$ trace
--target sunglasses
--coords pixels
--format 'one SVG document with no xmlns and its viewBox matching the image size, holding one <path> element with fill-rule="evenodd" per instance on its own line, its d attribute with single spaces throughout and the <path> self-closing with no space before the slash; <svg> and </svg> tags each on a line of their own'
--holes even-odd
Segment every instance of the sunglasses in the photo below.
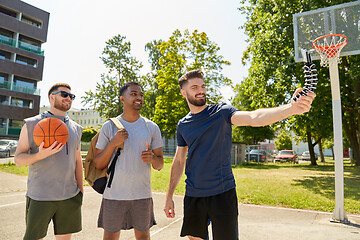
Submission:
<svg viewBox="0 0 360 240">
<path fill-rule="evenodd" d="M 53 92 L 52 95 L 54 95 L 58 93 L 62 94 L 61 95 L 61 97 L 65 98 L 70 97 L 71 100 L 74 100 L 75 99 L 75 95 L 64 91 L 55 91 L 57 92 Z"/>
</svg>

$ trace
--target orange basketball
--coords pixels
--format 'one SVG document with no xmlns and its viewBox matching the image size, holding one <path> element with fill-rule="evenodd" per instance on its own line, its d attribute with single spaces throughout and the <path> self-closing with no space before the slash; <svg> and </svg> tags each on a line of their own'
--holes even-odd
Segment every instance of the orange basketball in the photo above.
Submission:
<svg viewBox="0 0 360 240">
<path fill-rule="evenodd" d="M 38 122 L 35 126 L 33 133 L 33 138 L 37 146 L 39 146 L 43 141 L 44 143 L 44 148 L 46 148 L 50 146 L 56 141 L 63 144 L 63 145 L 67 142 L 69 133 L 68 134 L 68 129 L 65 123 L 61 120 L 57 118 L 53 117 L 48 117 L 50 118 L 45 118 Z"/>
</svg>

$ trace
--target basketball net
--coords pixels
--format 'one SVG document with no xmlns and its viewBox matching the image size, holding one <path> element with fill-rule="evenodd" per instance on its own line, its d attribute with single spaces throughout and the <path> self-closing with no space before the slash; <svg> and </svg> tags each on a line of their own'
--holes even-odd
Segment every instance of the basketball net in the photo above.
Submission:
<svg viewBox="0 0 360 240">
<path fill-rule="evenodd" d="M 329 66 L 329 62 L 332 61 L 336 61 L 338 65 L 340 62 L 340 53 L 342 49 L 347 43 L 347 37 L 343 35 L 339 34 L 327 34 L 329 35 L 325 35 L 318 38 L 313 41 L 313 48 L 317 51 L 321 58 L 321 66 L 325 67 Z"/>
</svg>

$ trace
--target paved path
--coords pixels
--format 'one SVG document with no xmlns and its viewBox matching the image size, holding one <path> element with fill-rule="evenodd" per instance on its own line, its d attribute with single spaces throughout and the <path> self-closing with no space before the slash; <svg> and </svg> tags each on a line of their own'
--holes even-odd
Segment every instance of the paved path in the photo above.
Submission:
<svg viewBox="0 0 360 240">
<path fill-rule="evenodd" d="M 331 213 L 312 211 L 239 204 L 240 213 L 239 218 L 240 240 L 245 240 L 311 240 L 360 240 L 360 215 L 348 215 L 348 219 L 352 222 L 348 225 L 330 222 Z M 25 209 L 26 177 L 22 177 L 6 173 L 0 171 L 0 240 L 21 240 L 25 229 L 24 213 Z M 174 196 L 177 215 L 176 219 L 170 219 L 166 218 L 163 212 L 163 207 L 165 195 L 161 193 L 153 193 L 154 200 L 155 214 L 158 225 L 154 226 L 151 230 L 152 239 L 165 240 L 187 239 L 179 237 L 182 220 L 182 196 Z M 83 230 L 79 233 L 73 235 L 73 239 L 78 240 L 92 240 L 102 239 L 102 230 L 96 227 L 97 217 L 101 200 L 101 196 L 88 187 L 85 190 L 83 206 Z M 122 231 L 120 239 L 134 239 L 132 230 L 127 231 Z M 54 239 L 52 228 L 50 225 L 48 235 L 45 239 Z"/>
</svg>

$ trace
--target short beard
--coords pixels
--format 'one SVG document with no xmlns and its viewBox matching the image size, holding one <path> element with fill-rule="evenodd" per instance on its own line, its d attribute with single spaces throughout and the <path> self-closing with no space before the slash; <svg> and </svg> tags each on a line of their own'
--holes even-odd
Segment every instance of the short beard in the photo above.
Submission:
<svg viewBox="0 0 360 240">
<path fill-rule="evenodd" d="M 206 104 L 206 94 L 204 99 L 197 99 L 195 98 L 197 97 L 193 98 L 189 96 L 188 99 L 189 103 L 190 103 L 195 106 L 200 106 L 198 107 L 203 106 Z"/>
<path fill-rule="evenodd" d="M 69 107 L 64 106 L 62 103 L 63 102 L 60 102 L 55 99 L 54 105 L 54 109 L 55 108 L 59 110 L 64 112 L 68 111 L 71 107 L 71 103 L 69 106 Z"/>
</svg>

